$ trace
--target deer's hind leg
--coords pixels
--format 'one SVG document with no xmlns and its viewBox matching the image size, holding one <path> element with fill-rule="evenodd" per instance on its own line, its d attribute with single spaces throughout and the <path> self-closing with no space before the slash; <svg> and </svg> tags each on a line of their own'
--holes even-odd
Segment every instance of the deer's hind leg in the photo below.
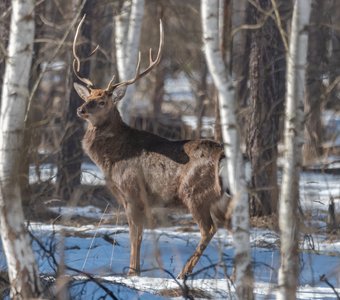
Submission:
<svg viewBox="0 0 340 300">
<path fill-rule="evenodd" d="M 201 235 L 201 238 L 199 243 L 195 251 L 191 257 L 188 260 L 180 273 L 177 278 L 182 279 L 184 279 L 187 275 L 191 274 L 193 270 L 203 253 L 209 243 L 214 235 L 216 233 L 217 229 L 213 222 L 213 221 L 210 216 L 207 216 L 206 219 L 200 219 L 197 223 L 199 227 Z"/>
</svg>

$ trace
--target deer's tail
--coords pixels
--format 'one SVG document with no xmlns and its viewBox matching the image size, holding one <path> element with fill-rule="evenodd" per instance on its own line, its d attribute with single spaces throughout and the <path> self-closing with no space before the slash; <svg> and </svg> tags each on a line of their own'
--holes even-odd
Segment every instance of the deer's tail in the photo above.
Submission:
<svg viewBox="0 0 340 300">
<path fill-rule="evenodd" d="M 211 207 L 210 212 L 212 218 L 216 226 L 223 225 L 230 229 L 231 221 L 231 202 L 232 196 L 230 190 L 228 175 L 227 164 L 227 160 L 225 157 L 221 157 L 218 164 L 217 175 L 221 192 L 219 200 L 214 203 Z"/>
</svg>

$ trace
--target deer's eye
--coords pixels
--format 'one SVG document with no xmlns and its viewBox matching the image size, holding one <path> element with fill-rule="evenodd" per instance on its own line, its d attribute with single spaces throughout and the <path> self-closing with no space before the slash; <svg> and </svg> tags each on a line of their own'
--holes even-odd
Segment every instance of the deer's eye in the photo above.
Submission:
<svg viewBox="0 0 340 300">
<path fill-rule="evenodd" d="M 99 103 L 98 101 L 98 105 L 101 107 L 104 107 L 105 106 L 105 102 L 104 101 L 100 101 Z"/>
</svg>

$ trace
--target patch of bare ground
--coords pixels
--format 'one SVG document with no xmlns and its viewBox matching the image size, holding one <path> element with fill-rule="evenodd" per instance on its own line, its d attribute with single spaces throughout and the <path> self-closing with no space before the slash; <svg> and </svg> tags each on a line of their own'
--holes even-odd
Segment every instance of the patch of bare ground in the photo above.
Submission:
<svg viewBox="0 0 340 300">
<path fill-rule="evenodd" d="M 335 213 L 334 218 L 330 218 L 329 212 L 325 211 L 320 211 L 320 215 L 316 216 L 310 211 L 305 211 L 302 217 L 300 225 L 300 232 L 304 234 L 326 234 L 331 239 L 336 240 L 340 240 L 340 213 Z"/>
<path fill-rule="evenodd" d="M 211 295 L 205 291 L 201 289 L 197 289 L 179 288 L 175 288 L 171 289 L 166 289 L 160 290 L 159 294 L 164 297 L 182 297 L 186 299 L 194 299 L 198 298 L 205 299 L 213 299 Z"/>
<path fill-rule="evenodd" d="M 323 242 L 327 243 L 332 244 L 335 242 L 338 242 L 340 238 L 340 231 L 339 229 L 336 231 L 330 232 L 327 237 L 327 239 L 323 241 Z"/>
<path fill-rule="evenodd" d="M 251 217 L 250 222 L 251 227 L 254 227 L 262 229 L 267 229 L 272 230 L 277 232 L 278 230 L 278 218 L 276 214 L 272 214 L 274 215 L 267 216 L 263 216 L 259 217 L 257 216 Z"/>
</svg>

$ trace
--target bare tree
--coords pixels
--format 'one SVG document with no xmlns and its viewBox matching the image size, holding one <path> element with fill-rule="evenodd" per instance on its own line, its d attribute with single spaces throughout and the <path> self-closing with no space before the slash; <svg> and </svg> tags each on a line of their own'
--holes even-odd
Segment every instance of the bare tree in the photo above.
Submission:
<svg viewBox="0 0 340 300">
<path fill-rule="evenodd" d="M 222 130 L 227 166 L 227 171 L 223 178 L 224 184 L 230 187 L 233 198 L 232 229 L 235 251 L 236 283 L 236 291 L 239 299 L 253 299 L 253 281 L 251 265 L 249 233 L 249 215 L 248 196 L 244 174 L 242 157 L 242 153 L 240 147 L 240 139 L 237 128 L 236 114 L 235 110 L 236 106 L 233 93 L 231 80 L 227 77 L 227 72 L 219 46 L 218 9 L 218 0 L 201 0 L 201 7 L 204 49 L 209 70 L 218 91 Z"/>
<path fill-rule="evenodd" d="M 10 30 L 10 35 L 2 95 L 2 101 L 0 121 L 1 126 L 0 137 L 0 211 L 0 222 L 2 244 L 6 256 L 11 289 L 11 298 L 16 299 L 25 299 L 37 297 L 41 294 L 41 289 L 37 266 L 24 222 L 19 181 L 20 163 L 24 155 L 22 151 L 24 131 L 24 120 L 27 106 L 29 74 L 31 66 L 35 25 L 34 20 L 34 0 L 13 0 Z"/>
<path fill-rule="evenodd" d="M 31 189 L 29 179 L 29 171 L 31 160 L 37 160 L 37 149 L 31 149 L 38 146 L 34 142 L 39 134 L 34 132 L 34 126 L 37 118 L 41 117 L 41 111 L 42 101 L 41 97 L 32 97 L 31 104 L 28 104 L 25 120 L 25 126 L 23 146 L 23 152 L 28 154 L 23 158 L 20 168 L 20 186 L 22 198 L 22 203 L 24 207 L 28 207 L 32 200 Z M 42 44 L 34 42 L 33 51 L 34 55 L 32 60 L 32 64 L 30 72 L 29 87 L 29 91 L 33 90 L 34 85 L 38 78 L 41 71 Z M 40 18 L 44 13 L 45 9 L 45 5 L 40 5 L 35 8 L 35 40 L 36 40 L 43 35 L 44 28 Z"/>
<path fill-rule="evenodd" d="M 272 4 L 272 0 L 259 0 L 250 5 L 249 10 L 250 23 L 253 25 L 260 24 L 259 28 L 252 30 L 251 39 L 249 65 L 249 83 L 250 87 L 249 112 L 250 113 L 246 141 L 247 149 L 247 153 L 250 159 L 252 168 L 251 183 L 252 192 L 250 199 L 251 214 L 259 216 L 265 215 L 269 215 L 276 212 L 278 199 L 277 172 L 277 161 L 278 151 L 277 146 L 279 138 L 279 120 L 283 106 L 285 67 L 285 51 L 278 27 L 283 25 L 275 21 Z"/>
<path fill-rule="evenodd" d="M 76 114 L 76 108 L 80 105 L 81 101 L 74 89 L 72 87 L 69 95 L 69 101 L 67 101 L 67 107 L 65 119 L 65 132 L 62 140 L 59 158 L 59 165 L 57 177 L 57 194 L 63 199 L 70 200 L 75 188 L 80 185 L 81 179 L 81 166 L 83 155 L 81 140 L 84 130 L 82 124 Z M 82 57 L 86 57 L 90 55 L 91 51 L 91 21 L 84 24 L 83 30 L 81 33 L 85 41 L 80 50 Z M 82 9 L 82 14 L 87 14 L 90 20 L 95 7 L 95 0 L 87 0 Z M 81 72 L 83 76 L 88 76 L 90 72 L 90 62 L 88 60 L 81 65 Z M 78 79 L 73 75 L 71 82 L 74 82 Z"/>
<path fill-rule="evenodd" d="M 134 72 L 134 67 L 136 64 L 138 56 L 139 42 L 140 44 L 141 27 L 143 19 L 144 7 L 144 0 L 125 0 L 120 14 L 115 19 L 116 49 L 117 63 L 120 80 L 126 80 L 132 77 Z M 121 103 L 120 108 L 123 120 L 128 123 L 129 121 L 129 115 L 128 110 L 131 105 L 132 98 L 135 90 L 135 86 L 131 86 L 126 90 L 125 100 Z"/>
<path fill-rule="evenodd" d="M 251 30 L 241 30 L 249 21 L 248 19 L 250 11 L 249 6 L 250 5 L 247 0 L 240 0 L 238 1 L 232 1 L 232 44 L 232 71 L 234 78 L 236 82 L 235 87 L 235 94 L 239 107 L 245 107 L 247 102 L 246 100 L 248 92 L 249 63 L 250 47 L 250 40 Z"/>
<path fill-rule="evenodd" d="M 302 150 L 304 164 L 314 161 L 317 158 L 322 154 L 321 139 L 322 134 L 321 115 L 322 84 L 323 86 L 322 78 L 325 70 L 327 50 L 327 43 L 329 39 L 329 29 L 324 25 L 325 17 L 330 1 L 326 0 L 313 0 L 311 6 L 308 45 L 305 87 L 306 92 L 305 97 L 305 104 L 304 108 L 306 119 L 305 118 L 304 137 L 305 141 Z"/>
<path fill-rule="evenodd" d="M 298 234 L 299 220 L 298 213 L 299 189 L 299 176 L 301 160 L 302 132 L 303 105 L 304 81 L 304 67 L 306 62 L 307 42 L 307 37 L 303 30 L 308 23 L 309 17 L 309 0 L 296 0 L 294 6 L 290 37 L 289 51 L 287 55 L 287 68 L 285 120 L 284 137 L 284 159 L 283 174 L 279 207 L 279 223 L 281 243 L 281 265 L 279 271 L 277 299 L 295 299 L 298 280 L 299 261 L 298 250 Z"/>
<path fill-rule="evenodd" d="M 156 122 L 162 119 L 162 105 L 164 101 L 165 95 L 165 76 L 169 70 L 163 61 L 161 61 L 157 68 L 149 75 L 149 79 L 141 83 L 142 85 L 141 90 L 148 92 L 150 99 L 150 103 L 153 107 L 149 110 L 151 111 L 153 120 L 157 120 Z M 158 27 L 151 25 L 157 23 L 161 18 L 163 22 L 167 22 L 167 18 L 164 12 L 164 5 L 163 1 L 146 1 L 145 4 L 142 30 L 140 40 L 140 49 L 149 48 L 158 38 Z"/>
<path fill-rule="evenodd" d="M 339 31 L 340 25 L 340 2 L 336 0 L 332 0 L 332 5 L 329 11 L 331 15 L 331 21 L 332 25 L 331 32 L 331 51 L 329 67 L 330 77 L 330 83 L 332 84 L 338 77 L 340 73 L 340 29 Z M 335 109 L 339 111 L 340 109 L 340 85 L 338 82 L 330 93 L 327 103 L 327 108 Z"/>
</svg>

